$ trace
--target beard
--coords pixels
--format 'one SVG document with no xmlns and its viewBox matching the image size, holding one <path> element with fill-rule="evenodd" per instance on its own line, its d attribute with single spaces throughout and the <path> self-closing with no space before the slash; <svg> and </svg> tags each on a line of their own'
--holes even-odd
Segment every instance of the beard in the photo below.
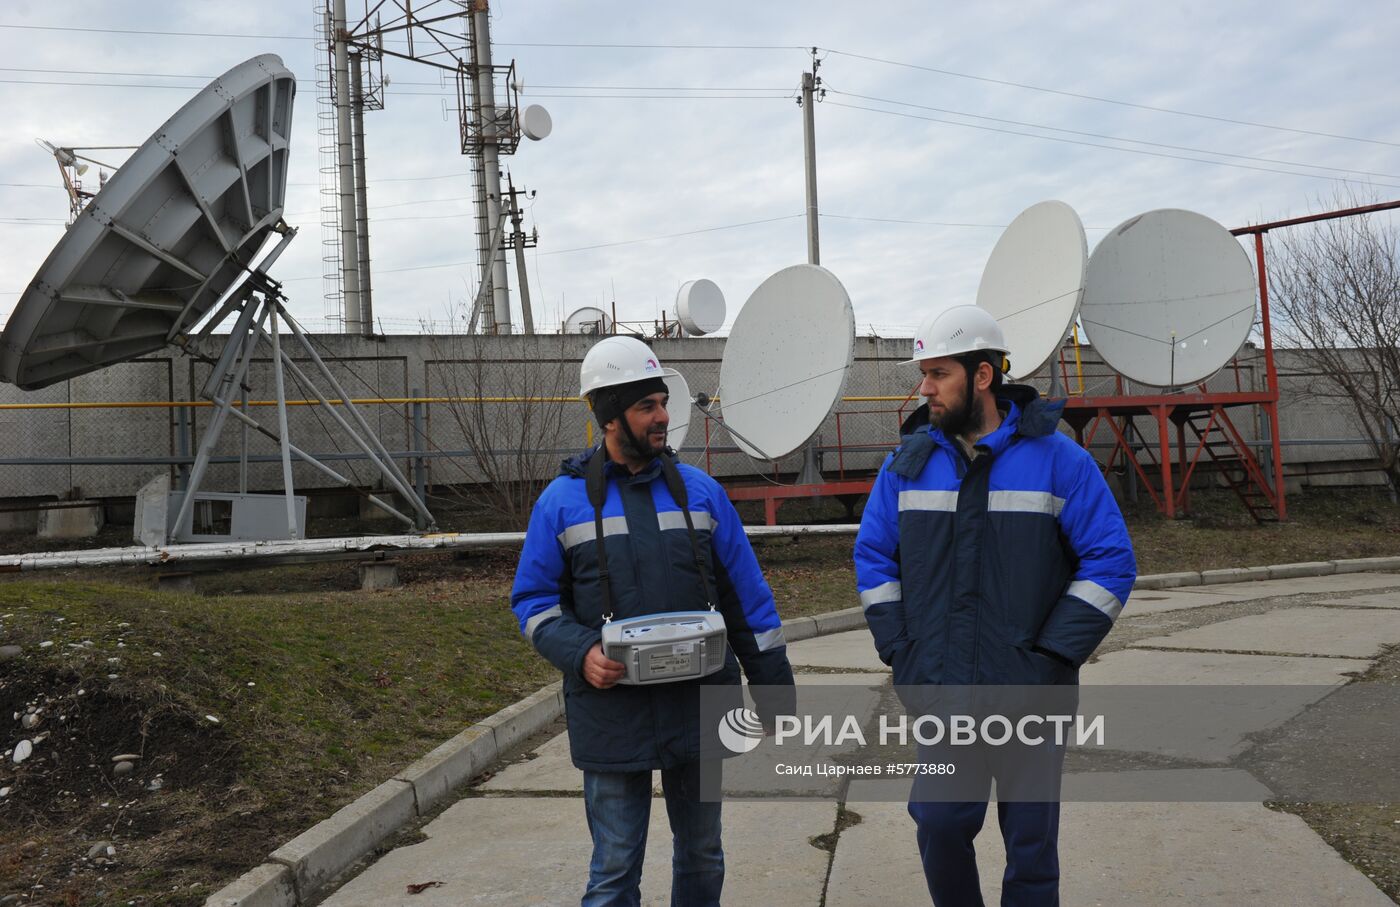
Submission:
<svg viewBox="0 0 1400 907">
<path fill-rule="evenodd" d="M 971 393 L 970 380 L 965 385 L 962 399 L 948 405 L 941 414 L 936 414 L 930 406 L 930 423 L 949 438 L 980 432 L 984 420 L 981 408 L 975 405 L 975 396 Z"/>
<path fill-rule="evenodd" d="M 624 454 L 642 461 L 648 461 L 660 455 L 665 449 L 665 435 L 660 446 L 653 446 L 647 439 L 647 433 L 638 438 L 624 422 L 620 425 L 623 429 L 620 440 L 620 445 Z"/>
</svg>

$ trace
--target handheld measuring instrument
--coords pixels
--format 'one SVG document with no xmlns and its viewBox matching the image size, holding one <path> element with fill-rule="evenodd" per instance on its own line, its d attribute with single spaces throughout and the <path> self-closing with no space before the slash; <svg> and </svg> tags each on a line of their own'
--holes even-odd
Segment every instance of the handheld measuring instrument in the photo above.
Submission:
<svg viewBox="0 0 1400 907">
<path fill-rule="evenodd" d="M 618 683 L 632 685 L 656 684 L 706 676 L 722 669 L 727 655 L 726 627 L 721 613 L 712 610 L 660 613 L 606 622 L 601 629 L 603 655 L 626 665 L 626 674 Z"/>
</svg>

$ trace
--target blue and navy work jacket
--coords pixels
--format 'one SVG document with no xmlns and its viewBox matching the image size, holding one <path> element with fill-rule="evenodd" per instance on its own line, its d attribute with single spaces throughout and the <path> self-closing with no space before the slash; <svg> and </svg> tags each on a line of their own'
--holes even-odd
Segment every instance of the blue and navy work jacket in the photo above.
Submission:
<svg viewBox="0 0 1400 907">
<path fill-rule="evenodd" d="M 792 687 L 793 679 L 776 605 L 732 504 L 718 483 L 702 471 L 682 463 L 676 464 L 686 489 L 691 517 L 727 629 L 729 652 L 722 670 L 698 680 L 596 689 L 582 677 L 583 658 L 600 637 L 606 611 L 615 620 L 650 614 L 709 609 L 683 514 L 667 489 L 658 459 L 636 475 L 609 461 L 604 469 L 608 492 L 601 512 L 613 602 L 605 606 L 599 582 L 595 516 L 585 488 L 585 468 L 591 456 L 607 456 L 596 448 L 566 461 L 533 508 L 510 600 L 524 637 L 562 672 L 572 761 L 580 769 L 603 771 L 637 771 L 670 767 L 695 761 L 702 755 L 699 721 L 699 686 L 730 685 L 737 706 L 740 663 L 751 684 Z"/>
<path fill-rule="evenodd" d="M 1005 415 L 998 429 L 978 442 L 979 455 L 971 460 L 957 444 L 929 425 L 925 406 L 908 421 L 902 444 L 883 464 L 865 508 L 854 551 L 859 596 L 881 660 L 893 667 L 895 684 L 1036 684 L 1076 682 L 1078 669 L 1106 636 L 1129 596 L 1137 566 L 1124 520 L 1093 457 L 1071 439 L 1055 431 L 1064 404 L 1040 400 L 1033 388 L 1008 384 L 997 394 Z"/>
</svg>

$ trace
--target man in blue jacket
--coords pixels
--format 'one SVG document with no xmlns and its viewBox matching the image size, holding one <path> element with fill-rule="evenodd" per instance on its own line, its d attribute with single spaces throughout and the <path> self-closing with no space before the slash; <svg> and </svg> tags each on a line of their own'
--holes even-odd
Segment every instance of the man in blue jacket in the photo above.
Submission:
<svg viewBox="0 0 1400 907">
<path fill-rule="evenodd" d="M 1064 403 L 1041 400 L 1032 387 L 1001 384 L 1007 350 L 1000 327 L 989 313 L 973 305 L 948 307 L 925 321 L 915 338 L 913 359 L 923 377 L 918 391 L 928 401 L 904 423 L 902 444 L 883 464 L 864 511 L 854 551 L 860 600 L 880 658 L 893 668 L 895 682 L 908 699 L 917 685 L 1077 685 L 1077 672 L 1114 625 L 1136 578 L 1135 560 L 1124 521 L 1092 456 L 1056 429 Z M 973 841 L 985 818 L 992 771 L 979 779 L 981 802 L 934 802 L 915 791 L 909 806 L 933 903 L 950 907 L 982 904 Z M 1058 802 L 1006 802 L 999 796 L 998 818 L 1007 853 L 1002 905 L 1058 905 Z"/>
<path fill-rule="evenodd" d="M 700 686 L 713 684 L 732 691 L 737 706 L 740 663 L 752 686 L 791 692 L 793 681 L 779 615 L 737 514 L 721 486 L 700 470 L 674 461 L 666 445 L 668 422 L 666 376 L 677 373 L 661 366 L 645 342 L 617 335 L 600 340 L 584 357 L 580 388 L 603 431 L 603 444 L 563 462 L 560 475 L 546 488 L 533 509 L 510 600 L 525 638 L 562 672 L 571 758 L 584 774 L 584 802 L 594 850 L 583 905 L 637 905 L 652 793 L 652 771 L 659 769 L 674 843 L 672 905 L 719 905 L 724 872 L 719 803 L 699 799 L 702 730 L 699 724 Z M 603 655 L 600 629 L 606 621 L 669 612 L 708 610 L 713 605 L 723 616 L 729 649 L 722 669 L 701 678 L 649 685 L 621 685 L 626 666 Z M 780 703 L 756 695 L 760 716 L 769 724 Z"/>
</svg>

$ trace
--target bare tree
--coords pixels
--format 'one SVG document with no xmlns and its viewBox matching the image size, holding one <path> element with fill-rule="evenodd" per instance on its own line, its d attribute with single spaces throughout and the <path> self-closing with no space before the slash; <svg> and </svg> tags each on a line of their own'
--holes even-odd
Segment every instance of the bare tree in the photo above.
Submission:
<svg viewBox="0 0 1400 907">
<path fill-rule="evenodd" d="M 435 336 L 431 342 L 435 358 L 433 395 L 449 397 L 446 403 L 434 404 L 434 411 L 447 413 L 449 426 L 432 432 L 437 446 L 457 447 L 445 438 L 453 428 L 470 456 L 465 459 L 447 458 L 447 462 L 461 470 L 466 481 L 453 486 L 463 499 L 501 515 L 512 527 L 523 529 L 540 490 L 557 474 L 567 419 L 587 413 L 571 399 L 576 392 L 577 368 L 566 356 L 567 337 L 548 335 L 508 336 L 454 334 Z"/>
<path fill-rule="evenodd" d="M 1393 498 L 1400 481 L 1400 438 L 1396 429 L 1400 419 L 1400 232 L 1388 215 L 1365 214 L 1327 220 L 1277 233 L 1269 266 L 1270 302 L 1278 317 L 1274 335 L 1280 346 L 1292 348 L 1321 378 L 1313 393 L 1349 405 L 1389 484 Z M 1355 207 L 1356 199 L 1338 199 Z"/>
</svg>

